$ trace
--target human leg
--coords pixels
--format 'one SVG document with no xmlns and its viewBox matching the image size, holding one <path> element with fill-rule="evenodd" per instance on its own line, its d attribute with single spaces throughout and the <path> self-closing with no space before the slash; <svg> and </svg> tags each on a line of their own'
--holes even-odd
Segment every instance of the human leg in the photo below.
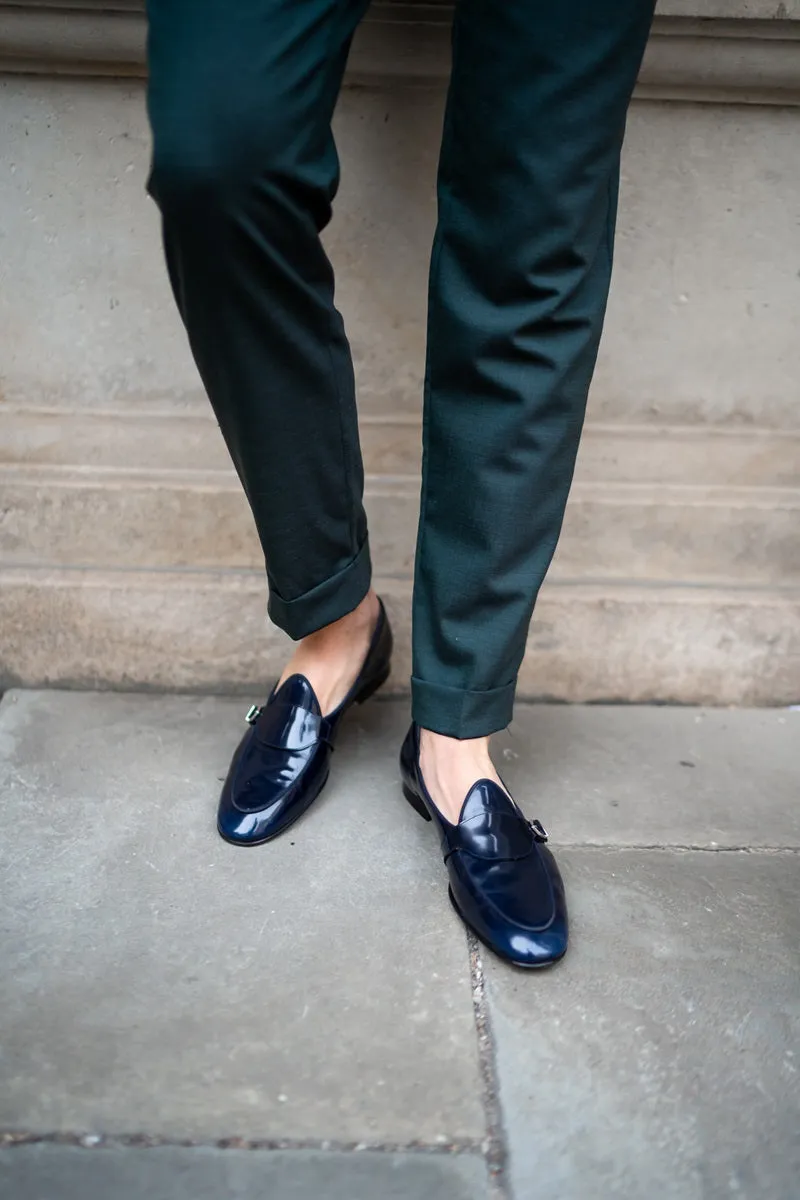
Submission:
<svg viewBox="0 0 800 1200">
<path fill-rule="evenodd" d="M 566 950 L 566 909 L 556 863 L 503 788 L 489 755 L 488 735 L 508 724 L 532 611 L 560 533 L 603 321 L 610 278 L 620 156 L 626 113 L 652 18 L 652 0 L 573 0 L 559 5 L 526 0 L 458 0 L 453 37 L 453 71 L 446 115 L 439 178 L 439 220 L 432 259 L 423 440 L 423 482 L 414 594 L 413 722 L 401 759 L 406 795 L 440 825 L 455 905 L 468 924 L 504 956 L 524 966 L 552 962 Z"/>
<path fill-rule="evenodd" d="M 453 73 L 444 132 L 439 184 L 439 220 L 431 268 L 428 360 L 425 398 L 423 484 L 414 599 L 414 717 L 420 725 L 463 740 L 487 734 L 508 724 L 532 608 L 558 540 L 600 336 L 610 278 L 620 152 L 627 108 L 653 13 L 650 0 L 575 0 L 559 5 L 522 1 L 460 0 L 455 17 Z"/>
<path fill-rule="evenodd" d="M 251 714 L 251 727 L 237 750 L 220 804 L 219 831 L 239 843 L 266 840 L 285 829 L 310 803 L 325 782 L 332 739 L 341 711 L 379 686 L 388 671 L 391 636 L 370 583 L 370 565 L 351 357 L 336 305 L 332 270 L 320 240 L 338 186 L 339 164 L 330 124 L 353 31 L 366 0 L 242 0 L 232 7 L 223 0 L 149 0 L 149 109 L 154 139 L 150 191 L 161 208 L 168 272 L 197 365 L 254 515 L 266 559 L 270 616 L 300 644 L 269 704 Z"/>
<path fill-rule="evenodd" d="M 233 7 L 219 0 L 149 0 L 149 108 L 154 140 L 150 190 L 160 206 L 169 275 L 196 362 L 249 501 L 266 557 L 270 615 L 292 638 L 299 639 L 352 612 L 368 593 L 370 566 L 351 358 L 341 318 L 335 307 L 333 273 L 320 241 L 338 185 L 339 164 L 330 124 L 351 36 L 364 6 L 362 0 L 248 0 Z"/>
</svg>

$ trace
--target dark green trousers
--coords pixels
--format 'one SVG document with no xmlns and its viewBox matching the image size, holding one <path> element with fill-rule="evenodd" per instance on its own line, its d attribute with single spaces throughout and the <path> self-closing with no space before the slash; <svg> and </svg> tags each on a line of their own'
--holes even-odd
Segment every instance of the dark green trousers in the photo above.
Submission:
<svg viewBox="0 0 800 1200">
<path fill-rule="evenodd" d="M 620 156 L 626 113 L 651 22 L 654 0 L 458 0 L 454 27 L 452 76 L 444 126 L 438 187 L 439 215 L 430 274 L 422 491 L 413 612 L 413 715 L 421 726 L 462 738 L 484 735 L 508 724 L 533 606 L 558 541 L 609 289 Z M 330 125 L 353 32 L 366 6 L 364 0 L 149 0 L 149 111 L 155 140 L 150 188 L 162 211 L 168 270 L 195 358 L 254 515 L 267 563 L 270 617 L 295 640 L 353 610 L 370 586 L 371 572 L 352 363 L 341 317 L 335 307 L 333 273 L 318 236 L 330 217 L 340 171 Z"/>
</svg>

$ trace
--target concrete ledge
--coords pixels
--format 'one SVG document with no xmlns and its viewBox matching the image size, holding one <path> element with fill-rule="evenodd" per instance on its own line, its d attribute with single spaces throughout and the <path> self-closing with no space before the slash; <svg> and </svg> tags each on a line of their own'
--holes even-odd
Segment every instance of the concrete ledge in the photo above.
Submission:
<svg viewBox="0 0 800 1200">
<path fill-rule="evenodd" d="M 689 19 L 682 17 L 657 16 L 635 93 L 640 98 L 649 98 L 722 102 L 800 104 L 800 28 L 790 20 Z M 349 66 L 349 81 L 369 85 L 394 77 L 417 83 L 441 83 L 446 79 L 449 65 L 449 40 L 450 6 L 426 6 L 424 17 L 415 4 L 377 5 L 363 24 L 354 43 Z"/>
<path fill-rule="evenodd" d="M 707 5 L 675 1 L 661 5 L 640 76 L 639 95 L 650 98 L 789 104 L 800 104 L 800 24 L 796 5 L 766 3 Z M 146 21 L 138 0 L 114 0 L 110 5 L 90 2 L 12 3 L 0 2 L 0 71 L 53 74 L 140 76 L 144 73 Z M 386 0 L 373 5 L 354 43 L 348 76 L 349 84 L 368 84 L 394 79 L 421 84 L 440 83 L 447 77 L 451 4 L 411 4 Z"/>
<path fill-rule="evenodd" d="M 286 662 L 287 638 L 267 625 L 265 587 L 261 571 L 64 570 L 7 567 L 0 569 L 0 627 L 3 631 L 0 688 L 18 685 L 244 693 L 257 699 Z M 800 589 L 626 586 L 606 581 L 580 584 L 547 582 L 539 601 L 520 678 L 519 698 L 571 701 L 677 702 L 717 705 L 781 705 L 800 701 Z M 390 611 L 397 638 L 391 692 L 405 692 L 410 672 L 411 583 L 383 577 L 375 582 Z"/>
<path fill-rule="evenodd" d="M 262 570 L 263 557 L 245 498 L 233 471 L 172 471 L 18 466 L 0 466 L 0 557 L 4 565 L 144 569 Z M 668 586 L 679 582 L 720 586 L 800 586 L 800 488 L 665 485 L 656 479 L 648 483 L 575 482 L 551 576 L 556 581 L 602 580 Z M 366 500 L 373 560 L 378 573 L 411 580 L 419 509 L 419 480 L 414 476 L 373 476 L 367 478 Z"/>
<path fill-rule="evenodd" d="M 110 408 L 3 404 L 0 467 L 15 466 L 27 470 L 41 467 L 88 468 L 99 472 L 136 469 L 170 473 L 221 471 L 232 477 L 233 471 L 219 428 L 204 394 L 148 405 L 145 397 L 132 398 L 130 405 Z M 652 423 L 599 422 L 589 419 L 584 427 L 576 476 L 580 483 L 728 486 L 755 488 L 800 488 L 800 429 Z M 360 404 L 359 430 L 366 471 L 371 476 L 417 476 L 421 464 L 421 417 L 418 411 L 380 413 Z"/>
</svg>

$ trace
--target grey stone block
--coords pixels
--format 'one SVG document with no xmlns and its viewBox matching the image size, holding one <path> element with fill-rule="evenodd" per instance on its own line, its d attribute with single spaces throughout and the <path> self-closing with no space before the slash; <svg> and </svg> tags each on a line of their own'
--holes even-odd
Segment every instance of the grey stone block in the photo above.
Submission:
<svg viewBox="0 0 800 1200">
<path fill-rule="evenodd" d="M 780 107 L 644 103 L 632 105 L 626 141 L 614 289 L 589 414 L 594 419 L 686 423 L 713 421 L 796 429 L 800 343 L 796 336 L 797 264 L 787 248 L 796 245 L 797 112 Z M 13 285 L 0 296 L 0 325 L 4 335 L 3 390 L 7 402 L 157 410 L 161 399 L 199 396 L 200 387 L 165 279 L 155 207 L 143 195 L 150 151 L 140 83 L 13 78 L 0 83 L 4 116 L 1 152 L 13 169 L 0 177 L 0 202 L 5 219 L 4 268 Z M 381 413 L 418 412 L 424 358 L 426 277 L 435 212 L 434 183 L 439 149 L 443 88 L 418 90 L 392 86 L 344 93 L 335 123 L 344 166 L 337 214 L 327 238 L 339 277 L 338 295 L 354 349 L 363 409 Z M 697 53 L 708 62 L 710 48 L 702 44 Z"/>
<path fill-rule="evenodd" d="M 516 1199 L 584 1200 L 588 1195 L 627 1200 L 720 1200 L 735 1195 L 760 1200 L 785 1200 L 796 1195 L 800 1176 L 800 862 L 796 854 L 728 854 L 574 850 L 561 855 L 571 899 L 574 941 L 565 962 L 548 974 L 523 975 L 485 955 L 491 1016 L 497 1041 L 501 1101 L 510 1143 L 510 1178 Z"/>
<path fill-rule="evenodd" d="M 264 572 L 63 569 L 0 566 L 0 686 L 106 687 L 253 693 L 280 670 L 286 655 L 286 638 L 267 623 Z M 547 581 L 538 602 L 519 681 L 519 698 L 747 705 L 793 703 L 800 699 L 800 589 L 665 587 L 611 583 L 574 584 Z M 391 689 L 407 691 L 411 665 L 411 582 L 380 576 L 374 581 L 389 608 L 397 637 Z"/>
<path fill-rule="evenodd" d="M 604 467 L 602 496 L 585 495 L 581 466 L 554 572 L 541 597 L 519 693 L 529 698 L 755 704 L 797 701 L 800 612 L 797 589 L 796 498 L 777 493 L 797 480 L 797 266 L 787 248 L 796 240 L 797 111 L 775 105 L 645 103 L 633 104 L 626 141 L 614 289 L 588 415 L 595 430 L 605 430 Z M 7 214 L 3 269 L 15 285 L 0 294 L 4 407 L 18 410 L 3 431 L 13 457 L 20 447 L 58 446 L 81 471 L 66 478 L 49 468 L 6 481 L 0 574 L 1 682 L 11 683 L 218 689 L 246 685 L 259 675 L 247 629 L 263 630 L 264 580 L 246 567 L 261 560 L 241 496 L 154 487 L 147 470 L 226 463 L 164 274 L 156 209 L 144 196 L 149 140 L 140 83 L 14 77 L 2 81 L 0 208 Z M 369 471 L 387 476 L 417 471 L 427 269 L 435 214 L 434 187 L 444 89 L 396 86 L 346 90 L 335 120 L 345 171 L 335 219 L 325 236 L 340 278 L 338 294 L 354 349 Z M 794 59 L 799 43 L 778 20 L 768 36 L 706 38 L 682 28 L 653 40 L 657 78 L 674 80 L 675 55 L 691 57 L 703 88 L 735 78 L 737 96 L 753 99 L 744 58 Z M 383 503 L 370 483 L 376 567 L 402 618 L 398 678 L 408 679 L 409 579 L 417 492 Z M 386 45 L 396 65 L 401 25 L 386 21 Z M 771 0 L 740 0 L 736 13 L 764 14 Z M 755 83 L 768 90 L 775 75 L 758 67 Z M 200 413 L 216 439 L 212 449 L 197 424 Z M 414 38 L 408 68 L 417 70 L 420 44 Z M 115 450 L 107 457 L 109 429 L 118 424 Z M 790 435 L 777 456 L 772 445 L 781 430 Z M 283 652 L 265 637 L 265 659 Z M 138 476 L 111 478 L 120 463 Z"/>
<path fill-rule="evenodd" d="M 244 725 L 242 702 L 189 698 L 18 693 L 4 698 L 0 714 L 4 837 L 0 849 L 0 892 L 3 898 L 0 995 L 0 1128 L 158 1133 L 170 1137 L 328 1138 L 394 1142 L 480 1139 L 484 1132 L 466 945 L 462 929 L 447 904 L 435 840 L 418 835 L 416 821 L 397 793 L 395 777 L 374 754 L 358 713 L 350 722 L 348 755 L 312 814 L 276 843 L 249 851 L 222 843 L 213 825 L 220 779 Z"/>
<path fill-rule="evenodd" d="M 173 569 L 190 568 L 263 570 L 264 557 L 244 494 L 233 473 L 193 471 L 188 477 L 144 469 L 109 472 L 0 464 L 0 507 L 4 515 L 0 535 L 0 560 L 7 565 L 71 566 Z M 566 513 L 563 532 L 551 574 L 552 580 L 669 583 L 677 579 L 720 586 L 800 586 L 800 487 L 779 489 L 667 486 L 659 477 L 649 484 L 576 483 Z M 419 513 L 419 480 L 403 477 L 368 480 L 365 497 L 373 562 L 383 575 L 411 579 Z"/>
<path fill-rule="evenodd" d="M 196 472 L 223 472 L 230 478 L 236 477 L 209 402 L 201 395 L 189 408 L 183 400 L 161 400 L 156 410 L 145 404 L 127 409 L 100 410 L 4 405 L 0 460 L 1 464 L 47 467 L 92 468 L 107 471 L 110 482 L 132 467 L 167 473 L 171 479 L 186 478 Z M 800 429 L 777 431 L 703 425 L 663 426 L 655 432 L 645 425 L 587 423 L 583 430 L 575 477 L 576 484 L 629 483 L 696 486 L 701 479 L 704 487 L 771 488 L 800 487 Z M 421 412 L 404 414 L 360 413 L 360 442 L 367 476 L 418 476 L 421 456 Z"/>
<path fill-rule="evenodd" d="M 555 706 L 518 704 L 510 729 L 494 738 L 497 763 L 518 801 L 550 830 L 556 844 L 737 847 L 800 847 L 800 712 L 783 709 L 749 710 L 619 706 Z"/>
<path fill-rule="evenodd" d="M 483 1200 L 486 1195 L 486 1171 L 481 1157 L 472 1156 L 294 1151 L 244 1151 L 170 1147 L 146 1149 L 124 1147 L 92 1150 L 42 1144 L 0 1150 L 0 1197 L 4 1200 L 235 1200 L 422 1200 Z"/>
<path fill-rule="evenodd" d="M 800 2 L 796 0 L 659 0 L 656 11 L 660 15 L 686 18 L 725 19 L 800 20 Z"/>
<path fill-rule="evenodd" d="M 312 813 L 276 844 L 246 853 L 220 843 L 212 826 L 217 789 L 239 730 L 242 705 L 223 699 L 53 693 L 9 693 L 0 705 L 0 785 L 5 817 L 0 859 L 0 1127 L 213 1140 L 224 1137 L 401 1144 L 456 1139 L 476 1149 L 485 1131 L 462 928 L 448 907 L 436 840 L 400 799 L 394 758 L 408 715 L 405 703 L 380 702 L 353 713 L 337 750 L 333 783 Z M 659 1200 L 786 1199 L 800 1170 L 800 1098 L 796 1060 L 800 1038 L 800 859 L 796 852 L 707 853 L 623 848 L 663 844 L 797 846 L 797 713 L 519 706 L 511 735 L 496 740 L 502 769 L 524 806 L 550 824 L 570 894 L 574 942 L 565 962 L 549 974 L 519 974 L 484 954 L 514 1200 L 659 1196 Z M 5 1149 L 0 1157 L 1 1200 L 100 1200 L 204 1200 L 205 1194 L 285 1200 L 485 1196 L 481 1155 L 188 1149 L 78 1148 L 49 1144 Z M 565 842 L 604 842 L 605 848 L 557 848 Z"/>
</svg>

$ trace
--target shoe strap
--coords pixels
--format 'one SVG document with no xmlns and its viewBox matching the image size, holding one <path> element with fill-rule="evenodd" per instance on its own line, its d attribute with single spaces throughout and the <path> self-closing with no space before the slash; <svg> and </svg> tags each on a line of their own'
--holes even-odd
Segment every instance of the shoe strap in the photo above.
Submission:
<svg viewBox="0 0 800 1200">
<path fill-rule="evenodd" d="M 261 709 L 251 722 L 254 730 L 254 735 L 260 744 L 276 749 L 299 751 L 311 749 L 321 741 L 330 742 L 331 732 L 329 720 L 302 707 L 271 701 Z"/>
<path fill-rule="evenodd" d="M 446 831 L 447 856 L 456 851 L 464 852 L 474 857 L 487 860 L 512 860 L 528 856 L 537 842 L 547 840 L 543 830 L 536 829 L 520 815 L 503 811 L 499 812 L 484 812 L 463 821 Z"/>
</svg>

